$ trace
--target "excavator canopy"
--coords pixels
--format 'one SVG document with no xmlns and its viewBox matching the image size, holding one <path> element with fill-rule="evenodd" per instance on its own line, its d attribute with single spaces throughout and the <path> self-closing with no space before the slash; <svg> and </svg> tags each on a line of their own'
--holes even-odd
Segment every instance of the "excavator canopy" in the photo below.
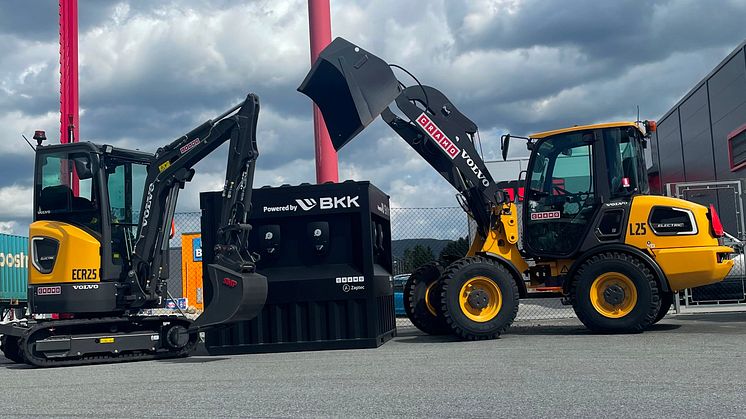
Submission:
<svg viewBox="0 0 746 419">
<path fill-rule="evenodd" d="M 385 61 L 342 38 L 337 38 L 322 51 L 298 90 L 312 99 L 321 111 L 335 149 L 339 150 L 384 111 L 399 95 L 399 83 L 390 67 Z"/>
</svg>

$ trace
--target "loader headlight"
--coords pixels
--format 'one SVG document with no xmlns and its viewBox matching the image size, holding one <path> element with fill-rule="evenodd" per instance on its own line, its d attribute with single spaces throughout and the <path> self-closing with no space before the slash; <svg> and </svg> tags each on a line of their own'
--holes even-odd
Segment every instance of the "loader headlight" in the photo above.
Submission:
<svg viewBox="0 0 746 419">
<path fill-rule="evenodd" d="M 31 256 L 32 264 L 36 270 L 43 274 L 48 274 L 52 272 L 55 264 L 59 248 L 59 242 L 55 239 L 47 237 L 33 237 L 31 240 Z"/>
</svg>

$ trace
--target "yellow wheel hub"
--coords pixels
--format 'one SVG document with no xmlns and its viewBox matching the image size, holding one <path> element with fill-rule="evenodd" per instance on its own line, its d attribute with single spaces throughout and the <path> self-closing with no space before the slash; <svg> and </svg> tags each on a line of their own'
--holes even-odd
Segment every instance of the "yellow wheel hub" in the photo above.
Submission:
<svg viewBox="0 0 746 419">
<path fill-rule="evenodd" d="M 502 294 L 498 285 L 492 280 L 483 276 L 478 276 L 468 280 L 461 288 L 459 295 L 459 301 L 462 312 L 471 320 L 482 323 L 487 322 L 495 318 L 499 312 L 502 306 Z"/>
<path fill-rule="evenodd" d="M 435 307 L 431 301 L 431 297 L 430 294 L 432 290 L 432 289 L 437 282 L 438 281 L 432 281 L 427 287 L 425 293 L 425 302 L 427 310 L 432 314 L 432 315 L 437 317 L 437 313 L 435 309 Z"/>
<path fill-rule="evenodd" d="M 629 314 L 636 306 L 638 297 L 636 288 L 632 280 L 625 275 L 617 272 L 608 272 L 597 277 L 591 285 L 590 292 L 590 299 L 593 306 L 598 313 L 608 318 L 620 318 Z"/>
</svg>

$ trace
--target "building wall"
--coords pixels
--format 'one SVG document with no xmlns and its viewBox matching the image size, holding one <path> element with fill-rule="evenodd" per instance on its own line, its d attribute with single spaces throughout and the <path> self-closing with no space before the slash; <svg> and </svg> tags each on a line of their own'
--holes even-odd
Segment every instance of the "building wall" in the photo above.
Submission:
<svg viewBox="0 0 746 419">
<path fill-rule="evenodd" d="M 662 184 L 688 182 L 724 181 L 746 178 L 746 170 L 730 172 L 726 136 L 733 130 L 746 123 L 746 65 L 745 42 L 737 48 L 658 121 L 658 130 L 652 145 L 652 158 L 658 167 Z"/>
<path fill-rule="evenodd" d="M 698 182 L 706 183 L 738 180 L 746 184 L 746 168 L 732 173 L 730 166 L 727 137 L 729 133 L 746 123 L 746 58 L 744 42 L 730 54 L 658 121 L 658 129 L 652 145 L 652 159 L 658 168 L 662 190 L 656 192 L 666 192 L 666 184 L 674 184 Z M 726 229 L 733 232 L 741 231 L 738 203 L 734 204 L 732 189 L 707 193 L 702 192 L 690 199 L 700 196 L 702 201 L 714 200 Z"/>
</svg>

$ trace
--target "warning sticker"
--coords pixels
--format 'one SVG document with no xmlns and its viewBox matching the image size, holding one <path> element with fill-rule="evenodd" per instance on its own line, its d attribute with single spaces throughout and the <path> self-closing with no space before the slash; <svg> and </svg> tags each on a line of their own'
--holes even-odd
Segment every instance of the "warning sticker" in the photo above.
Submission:
<svg viewBox="0 0 746 419">
<path fill-rule="evenodd" d="M 532 213 L 530 216 L 531 220 L 557 219 L 561 218 L 561 214 L 560 211 L 549 211 L 547 212 L 542 212 Z"/>
</svg>

